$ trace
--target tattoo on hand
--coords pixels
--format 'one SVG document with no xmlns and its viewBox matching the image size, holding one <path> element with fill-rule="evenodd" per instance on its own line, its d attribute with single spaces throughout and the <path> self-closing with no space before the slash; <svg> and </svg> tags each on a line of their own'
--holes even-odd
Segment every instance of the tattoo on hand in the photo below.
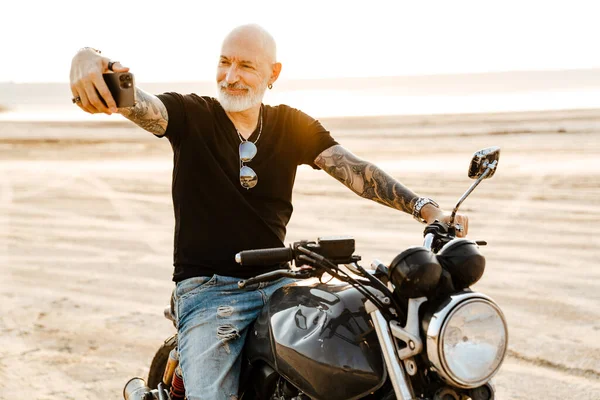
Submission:
<svg viewBox="0 0 600 400">
<path fill-rule="evenodd" d="M 136 103 L 133 107 L 123 108 L 119 109 L 120 113 L 128 119 L 135 123 L 142 128 L 156 135 L 164 135 L 168 121 L 168 116 L 166 108 L 159 99 L 137 88 L 136 89 Z"/>
<path fill-rule="evenodd" d="M 349 188 L 360 196 L 390 207 L 411 214 L 414 204 L 418 196 L 375 165 L 357 157 L 340 145 L 336 145 L 322 152 L 315 160 L 315 164 Z"/>
</svg>

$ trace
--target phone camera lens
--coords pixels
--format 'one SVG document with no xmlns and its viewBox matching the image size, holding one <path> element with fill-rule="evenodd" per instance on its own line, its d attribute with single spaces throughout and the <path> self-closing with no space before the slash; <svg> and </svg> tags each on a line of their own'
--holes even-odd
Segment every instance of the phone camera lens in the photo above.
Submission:
<svg viewBox="0 0 600 400">
<path fill-rule="evenodd" d="M 132 87 L 132 83 L 130 82 L 126 82 L 122 84 L 121 87 L 125 89 L 130 88 Z"/>
<path fill-rule="evenodd" d="M 126 81 L 127 77 L 126 75 L 121 75 L 119 78 L 120 81 L 122 82 Z"/>
</svg>

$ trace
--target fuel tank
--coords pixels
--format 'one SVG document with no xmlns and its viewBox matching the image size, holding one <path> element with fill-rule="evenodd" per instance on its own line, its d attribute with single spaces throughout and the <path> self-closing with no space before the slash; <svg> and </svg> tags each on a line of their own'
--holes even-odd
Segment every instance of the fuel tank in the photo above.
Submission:
<svg viewBox="0 0 600 400">
<path fill-rule="evenodd" d="M 364 305 L 366 299 L 361 293 L 346 283 L 323 284 L 309 280 L 283 287 L 276 291 L 249 332 L 246 348 L 246 355 L 251 363 L 261 360 L 267 363 L 304 393 L 314 399 L 343 400 L 360 398 L 379 388 L 385 381 L 386 377 L 381 350 Z"/>
</svg>

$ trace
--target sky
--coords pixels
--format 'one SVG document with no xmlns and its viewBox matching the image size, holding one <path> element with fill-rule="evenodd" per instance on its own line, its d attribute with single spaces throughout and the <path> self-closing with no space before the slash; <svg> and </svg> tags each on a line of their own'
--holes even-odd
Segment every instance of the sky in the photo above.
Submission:
<svg viewBox="0 0 600 400">
<path fill-rule="evenodd" d="M 327 0 L 279 1 L 195 0 L 95 2 L 80 0 L 48 1 L 14 0 L 3 3 L 0 22 L 0 82 L 67 82 L 71 58 L 80 47 L 89 46 L 101 49 L 103 54 L 130 67 L 138 82 L 163 81 L 213 81 L 221 40 L 233 27 L 246 23 L 259 23 L 272 33 L 278 43 L 278 58 L 283 64 L 282 79 L 292 79 L 416 75 L 502 71 L 572 69 L 600 67 L 600 53 L 597 42 L 600 37 L 600 26 L 597 22 L 600 1 L 527 1 L 399 1 L 345 1 Z"/>
</svg>

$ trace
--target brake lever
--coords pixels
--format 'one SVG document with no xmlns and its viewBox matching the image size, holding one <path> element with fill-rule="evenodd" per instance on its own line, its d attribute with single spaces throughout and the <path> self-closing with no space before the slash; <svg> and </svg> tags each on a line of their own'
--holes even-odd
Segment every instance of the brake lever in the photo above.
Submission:
<svg viewBox="0 0 600 400">
<path fill-rule="evenodd" d="M 273 281 L 280 278 L 287 277 L 297 279 L 306 279 L 311 277 L 314 270 L 314 268 L 310 267 L 305 267 L 298 270 L 299 271 L 294 271 L 285 269 L 273 271 L 250 278 L 246 280 L 242 280 L 238 281 L 238 288 L 242 289 L 249 285 L 262 282 Z"/>
</svg>

